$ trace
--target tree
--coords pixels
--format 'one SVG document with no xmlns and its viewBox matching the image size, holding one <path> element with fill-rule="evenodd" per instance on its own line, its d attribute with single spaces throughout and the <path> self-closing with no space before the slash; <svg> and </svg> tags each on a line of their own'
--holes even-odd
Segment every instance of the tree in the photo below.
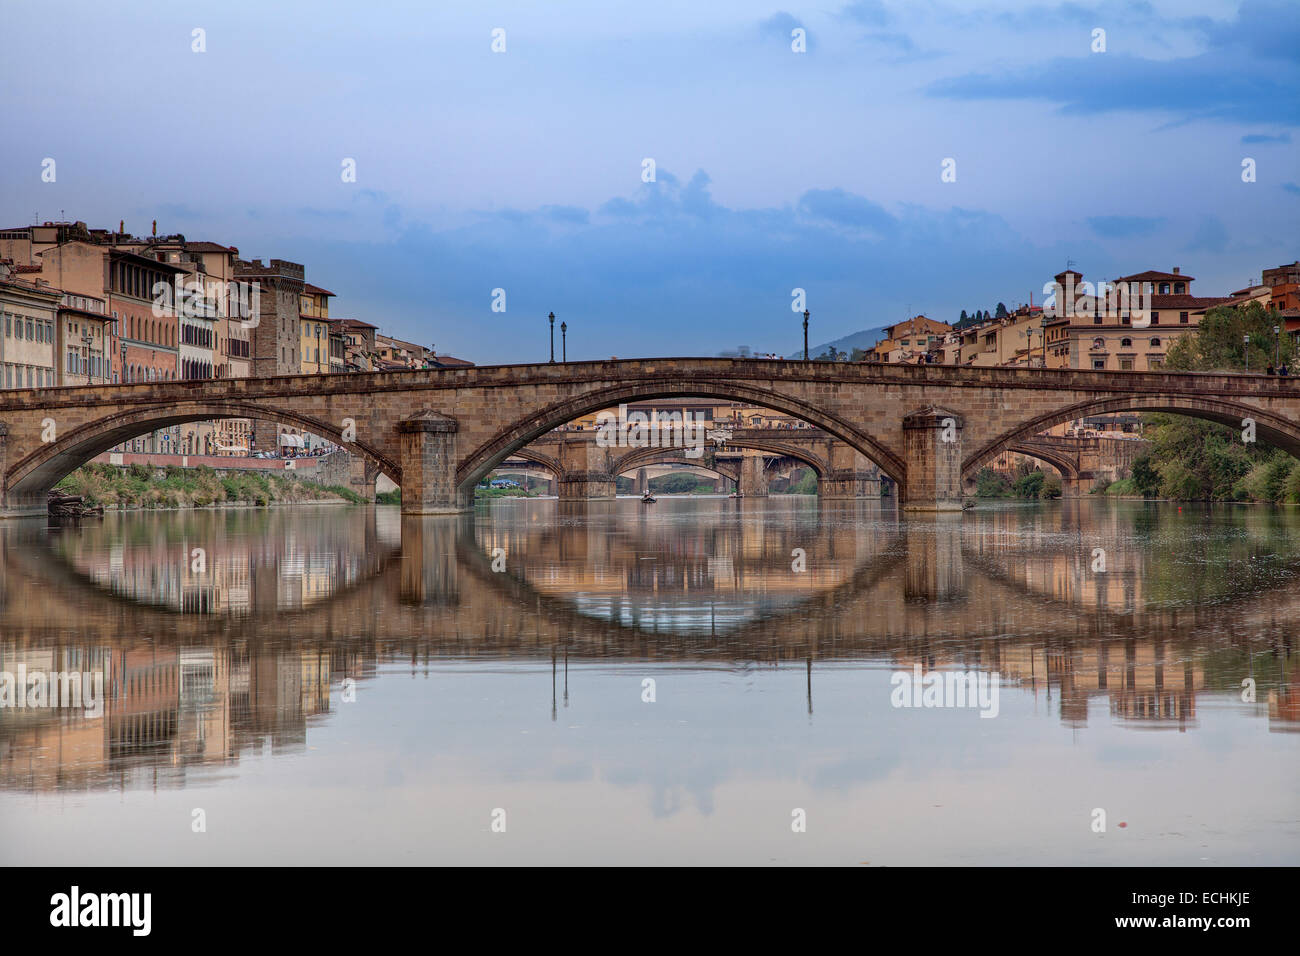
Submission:
<svg viewBox="0 0 1300 956">
<path fill-rule="evenodd" d="M 1187 371 L 1226 371 L 1245 370 L 1247 347 L 1243 337 L 1249 335 L 1250 369 L 1261 372 L 1274 362 L 1275 346 L 1283 364 L 1292 365 L 1295 357 L 1295 344 L 1289 337 L 1282 335 L 1279 343 L 1272 330 L 1275 326 L 1283 327 L 1284 323 L 1276 311 L 1264 309 L 1257 301 L 1243 307 L 1219 306 L 1207 311 L 1194 334 L 1181 336 L 1168 351 L 1165 365 L 1169 369 Z"/>
<path fill-rule="evenodd" d="M 1130 469 L 1130 477 L 1136 490 L 1146 497 L 1153 497 L 1159 492 L 1160 476 L 1154 464 L 1150 453 L 1146 453 L 1137 458 Z"/>
<path fill-rule="evenodd" d="M 1005 318 L 1009 316 L 1007 308 L 1003 302 L 998 302 L 995 311 L 995 317 L 999 319 Z"/>
<path fill-rule="evenodd" d="M 968 321 L 968 315 L 965 309 L 963 309 L 960 314 L 959 322 L 959 326 L 963 326 L 963 328 Z"/>
</svg>

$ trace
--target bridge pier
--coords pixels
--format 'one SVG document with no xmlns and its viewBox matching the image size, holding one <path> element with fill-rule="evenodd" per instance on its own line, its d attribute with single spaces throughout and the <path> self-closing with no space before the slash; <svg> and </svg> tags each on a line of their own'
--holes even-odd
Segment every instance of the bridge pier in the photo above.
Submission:
<svg viewBox="0 0 1300 956">
<path fill-rule="evenodd" d="M 902 423 L 907 474 L 903 505 L 905 511 L 961 511 L 963 506 L 961 467 L 963 418 L 954 412 L 932 406 L 904 416 Z"/>
<path fill-rule="evenodd" d="M 616 483 L 614 475 L 601 472 L 567 472 L 559 478 L 559 492 L 558 496 L 560 500 L 591 500 L 612 499 L 616 497 Z"/>
<path fill-rule="evenodd" d="M 601 447 L 583 437 L 567 438 L 560 443 L 559 460 L 561 471 L 558 483 L 558 496 L 560 500 L 572 500 L 613 499 L 616 495 L 616 476 L 610 472 L 610 456 L 607 448 Z"/>
<path fill-rule="evenodd" d="M 846 470 L 819 477 L 818 484 L 818 497 L 823 500 L 853 499 L 862 498 L 879 498 L 881 491 L 880 479 L 870 472 Z"/>
<path fill-rule="evenodd" d="M 649 493 L 649 480 L 647 471 L 645 467 L 638 469 L 635 489 L 636 493 L 643 495 Z"/>
<path fill-rule="evenodd" d="M 740 493 L 747 498 L 768 496 L 768 482 L 763 459 L 761 455 L 751 455 L 742 459 L 740 468 L 739 485 Z"/>
<path fill-rule="evenodd" d="M 449 418 L 432 416 L 399 422 L 402 513 L 408 515 L 428 515 L 453 514 L 472 509 L 472 495 L 463 495 L 456 490 L 456 444 L 457 422 Z"/>
</svg>

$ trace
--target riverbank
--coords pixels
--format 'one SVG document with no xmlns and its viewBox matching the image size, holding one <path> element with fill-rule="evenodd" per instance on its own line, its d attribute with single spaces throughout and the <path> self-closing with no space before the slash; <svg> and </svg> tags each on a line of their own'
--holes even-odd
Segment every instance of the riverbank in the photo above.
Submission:
<svg viewBox="0 0 1300 956">
<path fill-rule="evenodd" d="M 65 493 L 82 496 L 88 505 L 103 505 L 106 510 L 163 510 L 228 506 L 267 507 L 274 504 L 292 504 L 312 502 L 334 502 L 364 503 L 365 499 L 348 488 L 340 486 L 323 486 L 274 473 L 216 470 L 206 466 L 154 468 L 142 465 L 121 466 L 92 463 L 79 468 L 60 481 L 55 487 Z"/>
</svg>

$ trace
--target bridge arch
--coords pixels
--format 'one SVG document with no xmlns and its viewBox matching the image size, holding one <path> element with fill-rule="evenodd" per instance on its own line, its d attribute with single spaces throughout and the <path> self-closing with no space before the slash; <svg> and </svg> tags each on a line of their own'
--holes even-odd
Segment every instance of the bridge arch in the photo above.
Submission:
<svg viewBox="0 0 1300 956">
<path fill-rule="evenodd" d="M 680 465 L 737 483 L 740 479 L 739 467 L 729 468 L 723 463 L 707 463 L 706 459 L 687 459 L 680 450 L 668 449 L 644 449 L 625 456 L 617 461 L 611 466 L 610 473 L 616 477 L 629 474 L 643 467 L 649 467 L 657 465 Z"/>
<path fill-rule="evenodd" d="M 35 501 L 62 478 L 95 457 L 122 443 L 161 428 L 190 422 L 232 418 L 244 418 L 294 426 L 329 439 L 343 447 L 359 452 L 397 484 L 401 483 L 400 467 L 379 451 L 363 442 L 345 441 L 340 427 L 326 421 L 273 406 L 237 401 L 178 402 L 164 410 L 151 406 L 114 414 L 92 421 L 59 435 L 12 465 L 5 474 L 6 496 Z"/>
<path fill-rule="evenodd" d="M 1244 419 L 1254 419 L 1258 437 L 1263 442 L 1300 458 L 1300 423 L 1252 405 L 1225 399 L 1160 394 L 1138 395 L 1078 403 L 1037 417 L 1017 425 L 972 451 L 963 461 L 962 474 L 972 473 L 993 457 L 1012 446 L 1056 425 L 1097 415 L 1120 412 L 1160 412 L 1201 419 L 1239 429 Z"/>
<path fill-rule="evenodd" d="M 584 415 L 624 403 L 670 398 L 705 398 L 745 402 L 785 412 L 829 433 L 849 445 L 874 462 L 886 474 L 901 486 L 906 484 L 906 466 L 903 460 L 863 429 L 835 413 L 820 409 L 801 400 L 767 389 L 730 381 L 688 380 L 683 382 L 632 383 L 599 389 L 552 404 L 504 428 L 467 455 L 457 473 L 457 489 L 463 495 L 469 494 L 477 483 L 502 460 L 551 430 Z"/>
<path fill-rule="evenodd" d="M 506 458 L 517 458 L 533 463 L 549 473 L 551 477 L 557 480 L 563 476 L 563 469 L 559 460 L 555 457 L 531 448 L 520 448 Z M 505 458 L 494 467 L 498 469 L 504 467 Z"/>
</svg>

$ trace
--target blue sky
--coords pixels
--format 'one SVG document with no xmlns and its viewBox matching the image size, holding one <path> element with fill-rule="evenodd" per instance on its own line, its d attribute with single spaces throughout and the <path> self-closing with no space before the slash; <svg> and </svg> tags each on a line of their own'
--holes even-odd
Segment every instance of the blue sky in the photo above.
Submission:
<svg viewBox="0 0 1300 956">
<path fill-rule="evenodd" d="M 480 363 L 545 360 L 548 310 L 569 323 L 570 358 L 713 353 L 745 343 L 760 351 L 792 352 L 802 337 L 790 290 L 805 288 L 815 343 L 902 319 L 910 310 L 953 321 L 961 310 L 1024 302 L 1070 260 L 1090 279 L 1179 265 L 1203 295 L 1223 294 L 1300 255 L 1300 5 L 1285 1 L 1130 3 L 764 2 L 464 2 L 439 4 L 63 3 L 8 2 L 0 52 L 4 149 L 0 151 L 0 227 L 65 217 L 146 234 L 150 228 L 236 245 L 245 256 L 303 261 L 311 281 L 337 293 L 331 310 Z M 41 182 L 43 158 L 57 160 L 57 182 Z M 792 52 L 791 30 L 805 30 L 807 52 Z M 506 289 L 506 312 L 491 311 L 494 288 Z M 941 182 L 941 163 L 955 159 L 956 182 Z M 491 51 L 493 29 L 505 29 L 505 53 Z M 656 161 L 656 182 L 642 182 L 643 159 Z M 341 181 L 345 158 L 356 160 L 356 182 Z M 194 28 L 205 30 L 206 53 L 192 52 Z M 1242 182 L 1243 159 L 1255 160 L 1256 182 Z M 1096 28 L 1105 30 L 1106 52 L 1091 52 Z"/>
</svg>

